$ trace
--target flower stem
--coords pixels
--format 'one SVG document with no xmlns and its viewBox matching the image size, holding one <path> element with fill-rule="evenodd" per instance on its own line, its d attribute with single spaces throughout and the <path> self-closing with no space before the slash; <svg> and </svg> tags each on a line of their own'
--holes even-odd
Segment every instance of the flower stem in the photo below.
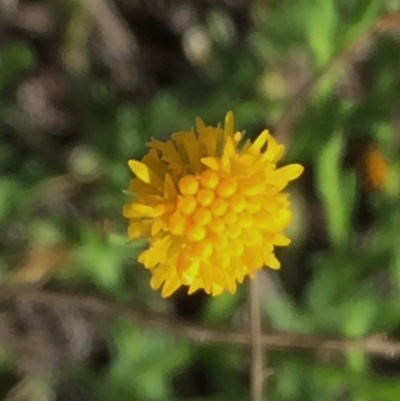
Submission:
<svg viewBox="0 0 400 401">
<path fill-rule="evenodd" d="M 250 323 L 251 345 L 252 360 L 251 365 L 251 401 L 263 401 L 264 381 L 264 360 L 262 340 L 261 318 L 260 309 L 259 275 L 257 273 L 254 278 L 250 280 L 250 289 L 249 293 L 250 307 Z"/>
</svg>

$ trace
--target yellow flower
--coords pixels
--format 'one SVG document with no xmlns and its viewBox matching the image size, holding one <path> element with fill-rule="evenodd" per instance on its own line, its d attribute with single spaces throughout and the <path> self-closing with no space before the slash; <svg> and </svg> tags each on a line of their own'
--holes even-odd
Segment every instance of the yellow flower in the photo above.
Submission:
<svg viewBox="0 0 400 401">
<path fill-rule="evenodd" d="M 140 161 L 130 160 L 129 167 L 137 177 L 130 182 L 129 191 L 135 198 L 132 202 L 124 205 L 123 214 L 129 220 L 128 235 L 131 240 L 143 237 L 148 238 L 149 248 L 139 255 L 139 260 L 152 274 L 151 287 L 156 290 L 162 286 L 162 297 L 168 297 L 182 285 L 187 286 L 189 294 L 201 288 L 208 294 L 217 295 L 227 289 L 234 294 L 237 282 L 242 283 L 247 274 L 251 276 L 265 265 L 277 270 L 281 266 L 274 254 L 274 246 L 287 246 L 290 240 L 281 233 L 291 221 L 291 212 L 287 194 L 279 193 L 290 181 L 298 178 L 304 169 L 300 164 L 293 164 L 277 169 L 276 164 L 284 153 L 284 146 L 278 144 L 268 131 L 263 131 L 253 143 L 243 139 L 242 133 L 234 131 L 234 117 L 232 112 L 227 113 L 224 128 L 208 126 L 200 119 L 196 119 L 196 131 L 184 131 L 173 134 L 172 139 L 164 142 L 153 139 L 148 143 L 149 151 Z"/>
<path fill-rule="evenodd" d="M 389 164 L 388 160 L 378 148 L 375 144 L 371 144 L 364 149 L 362 161 L 363 165 L 364 180 L 368 190 L 373 191 L 378 191 L 384 188 L 387 182 L 389 169 Z"/>
</svg>

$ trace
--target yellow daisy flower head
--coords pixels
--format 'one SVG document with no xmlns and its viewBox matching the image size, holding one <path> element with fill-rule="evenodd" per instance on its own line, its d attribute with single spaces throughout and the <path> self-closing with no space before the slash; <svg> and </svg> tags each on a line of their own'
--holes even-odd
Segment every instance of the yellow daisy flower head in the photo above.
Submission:
<svg viewBox="0 0 400 401">
<path fill-rule="evenodd" d="M 242 283 L 247 274 L 251 276 L 265 265 L 277 270 L 281 266 L 274 254 L 274 246 L 287 246 L 290 240 L 281 233 L 291 221 L 291 212 L 287 194 L 280 192 L 288 183 L 301 175 L 303 168 L 299 163 L 276 168 L 284 152 L 284 146 L 277 143 L 267 130 L 263 131 L 253 143 L 244 139 L 242 133 L 234 131 L 234 117 L 232 112 L 227 112 L 224 128 L 205 125 L 201 119 L 196 119 L 196 131 L 184 131 L 173 134 L 170 140 L 164 142 L 153 139 L 147 144 L 150 149 L 141 161 L 129 160 L 129 167 L 135 175 L 129 186 L 129 193 L 133 195 L 133 201 L 123 206 L 123 215 L 129 220 L 128 235 L 131 240 L 143 237 L 148 239 L 149 247 L 139 255 L 139 260 L 152 274 L 150 286 L 156 290 L 162 286 L 162 297 L 168 297 L 181 286 L 187 286 L 189 294 L 201 288 L 208 294 L 218 295 L 226 289 L 235 294 L 237 283 Z"/>
</svg>

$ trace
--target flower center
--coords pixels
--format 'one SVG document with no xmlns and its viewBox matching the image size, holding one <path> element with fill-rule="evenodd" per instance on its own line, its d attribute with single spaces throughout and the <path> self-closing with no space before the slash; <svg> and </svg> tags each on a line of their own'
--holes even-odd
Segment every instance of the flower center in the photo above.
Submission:
<svg viewBox="0 0 400 401">
<path fill-rule="evenodd" d="M 249 234 L 249 229 L 257 231 L 257 238 L 262 237 L 261 231 L 266 229 L 266 212 L 262 213 L 264 198 L 260 195 L 264 189 L 264 180 L 254 176 L 240 177 L 226 177 L 210 169 L 206 169 L 199 174 L 183 176 L 178 183 L 179 193 L 177 203 L 177 210 L 169 217 L 168 226 L 170 233 L 182 237 L 182 250 L 184 254 L 179 257 L 179 270 L 192 269 L 193 263 L 197 263 L 206 258 L 215 259 L 217 253 L 221 255 L 221 251 L 225 252 L 222 256 L 223 264 L 229 263 L 231 258 L 240 256 L 244 250 L 244 246 L 238 246 L 238 240 Z M 260 216 L 262 224 L 258 224 L 252 229 Z M 252 242 L 252 238 L 246 238 L 246 243 Z M 191 258 L 187 257 L 188 253 L 191 253 Z"/>
</svg>

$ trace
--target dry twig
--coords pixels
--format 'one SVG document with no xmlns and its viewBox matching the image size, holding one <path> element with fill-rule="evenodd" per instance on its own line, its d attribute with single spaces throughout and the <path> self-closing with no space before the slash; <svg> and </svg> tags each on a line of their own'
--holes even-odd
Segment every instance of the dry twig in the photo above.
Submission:
<svg viewBox="0 0 400 401">
<path fill-rule="evenodd" d="M 88 9 L 94 18 L 104 45 L 110 59 L 115 77 L 122 84 L 130 86 L 136 86 L 138 78 L 137 63 L 139 55 L 139 46 L 136 38 L 116 6 L 112 1 L 106 0 L 89 0 L 87 4 Z"/>
<path fill-rule="evenodd" d="M 233 345 L 247 347 L 252 343 L 247 332 L 235 331 L 228 328 L 220 329 L 203 325 L 189 323 L 168 317 L 161 313 L 138 310 L 130 306 L 102 299 L 99 297 L 73 294 L 42 290 L 33 286 L 13 285 L 15 286 L 0 285 L 0 300 L 29 299 L 38 303 L 57 306 L 67 305 L 71 308 L 76 308 L 86 312 L 96 313 L 111 318 L 123 318 L 147 327 L 157 325 L 173 335 L 200 343 Z M 268 349 L 306 349 L 311 350 L 343 353 L 353 349 L 359 349 L 366 353 L 392 359 L 400 357 L 400 341 L 388 339 L 386 335 L 380 334 L 361 339 L 334 339 L 318 336 L 276 332 L 261 335 L 262 346 Z"/>
</svg>

